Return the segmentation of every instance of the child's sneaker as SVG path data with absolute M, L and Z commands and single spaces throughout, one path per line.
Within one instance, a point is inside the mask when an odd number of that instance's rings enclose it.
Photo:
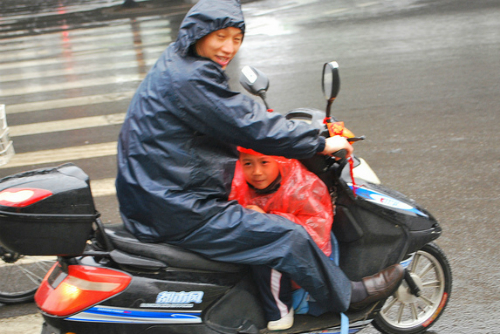
M 294 318 L 294 312 L 293 308 L 291 308 L 287 315 L 286 315 L 280 319 L 275 321 L 269 321 L 267 327 L 268 330 L 275 331 L 280 330 L 284 330 L 288 329 L 293 326 Z

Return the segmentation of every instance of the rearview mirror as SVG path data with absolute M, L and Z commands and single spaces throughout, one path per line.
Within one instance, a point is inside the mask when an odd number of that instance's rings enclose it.
M 265 74 L 253 67 L 249 66 L 245 66 L 241 71 L 240 80 L 240 84 L 249 92 L 254 95 L 260 96 L 262 92 L 266 92 L 269 87 L 269 81 Z
M 323 68 L 322 85 L 323 93 L 327 102 L 326 116 L 330 118 L 330 113 L 331 105 L 337 96 L 340 89 L 340 78 L 338 68 L 338 63 L 334 61 L 327 63 L 325 63 Z
M 260 96 L 264 102 L 268 110 L 270 110 L 265 98 L 266 96 L 266 92 L 269 87 L 269 80 L 265 74 L 251 66 L 246 66 L 242 68 L 240 76 L 240 84 L 249 92 L 254 95 Z

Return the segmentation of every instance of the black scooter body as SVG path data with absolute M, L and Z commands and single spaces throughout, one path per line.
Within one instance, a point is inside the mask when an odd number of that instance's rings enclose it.
M 103 253 L 95 256 L 60 258 L 64 262 L 112 268 L 124 271 L 133 276 L 132 283 L 125 291 L 89 309 L 66 318 L 59 318 L 44 313 L 46 324 L 43 333 L 149 333 L 263 333 L 266 324 L 258 296 L 247 267 L 211 261 L 178 247 L 166 244 L 150 244 L 142 243 L 124 229 L 122 224 L 97 230 L 92 248 Z M 340 265 L 350 280 L 358 280 L 364 276 L 371 275 L 392 264 L 400 262 L 427 243 L 437 238 L 441 231 L 438 223 L 429 213 L 404 196 L 387 188 L 356 178 L 356 192 L 352 187 L 348 164 L 338 164 L 315 158 L 315 161 L 303 161 L 306 165 L 321 164 L 320 177 L 328 184 L 336 198 L 336 212 L 333 231 L 338 240 L 340 252 Z M 326 313 L 319 317 L 296 315 L 294 327 L 282 333 L 302 333 L 340 326 L 339 314 Z M 167 291 L 182 292 L 203 291 L 203 301 L 191 307 L 183 300 L 175 309 L 158 302 L 158 296 Z M 365 326 L 379 310 L 383 303 L 375 303 L 364 310 L 346 313 L 352 323 Z M 163 316 L 191 317 L 195 320 L 191 323 L 153 324 L 158 313 Z M 127 321 L 127 314 L 150 311 L 151 315 L 143 315 L 144 324 Z
M 125 291 L 87 310 L 64 318 L 43 314 L 46 323 L 42 334 L 72 332 L 77 333 L 116 334 L 141 333 L 221 333 L 225 334 L 244 333 L 265 333 L 266 322 L 259 299 L 257 290 L 252 280 L 247 267 L 211 261 L 172 245 L 164 244 L 142 244 L 132 235 L 123 229 L 123 225 L 115 225 L 106 228 L 106 235 L 96 235 L 96 243 L 104 249 L 111 249 L 109 258 L 100 256 L 64 259 L 59 260 L 74 264 L 106 267 L 118 269 L 133 275 L 132 283 Z M 340 314 L 327 313 L 317 317 L 306 315 L 296 315 L 294 327 L 281 333 L 299 333 L 338 327 L 340 323 Z M 195 305 L 196 311 L 189 309 L 167 309 L 165 304 L 157 303 L 158 296 L 166 291 L 203 291 L 203 302 Z M 155 315 L 142 315 L 145 323 L 127 322 L 128 313 L 149 312 L 153 313 L 170 314 L 180 316 L 191 316 L 199 321 L 185 324 L 154 324 Z M 359 329 L 363 327 L 369 322 L 363 321 L 379 308 L 373 305 L 365 310 L 347 313 L 352 323 L 358 322 Z M 169 257 L 176 258 L 180 267 L 169 267 L 157 259 L 165 260 L 165 252 Z

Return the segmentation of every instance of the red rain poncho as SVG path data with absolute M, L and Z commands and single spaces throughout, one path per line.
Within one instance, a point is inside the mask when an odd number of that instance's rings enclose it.
M 231 192 L 229 199 L 238 201 L 242 206 L 255 205 L 263 209 L 266 213 L 279 215 L 303 226 L 322 251 L 328 256 L 331 254 L 331 228 L 333 221 L 333 212 L 331 198 L 326 186 L 316 175 L 310 172 L 297 160 L 274 156 L 273 157 L 278 163 L 282 179 L 281 184 L 277 191 L 269 194 L 258 194 L 246 183 L 240 161 L 237 162 Z

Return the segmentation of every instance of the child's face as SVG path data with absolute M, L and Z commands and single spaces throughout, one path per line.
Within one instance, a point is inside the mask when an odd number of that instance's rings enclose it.
M 254 187 L 258 189 L 264 189 L 270 185 L 279 175 L 279 168 L 278 163 L 275 159 L 270 156 L 258 156 L 240 152 L 240 163 L 241 163 L 244 175 L 246 181 Z

